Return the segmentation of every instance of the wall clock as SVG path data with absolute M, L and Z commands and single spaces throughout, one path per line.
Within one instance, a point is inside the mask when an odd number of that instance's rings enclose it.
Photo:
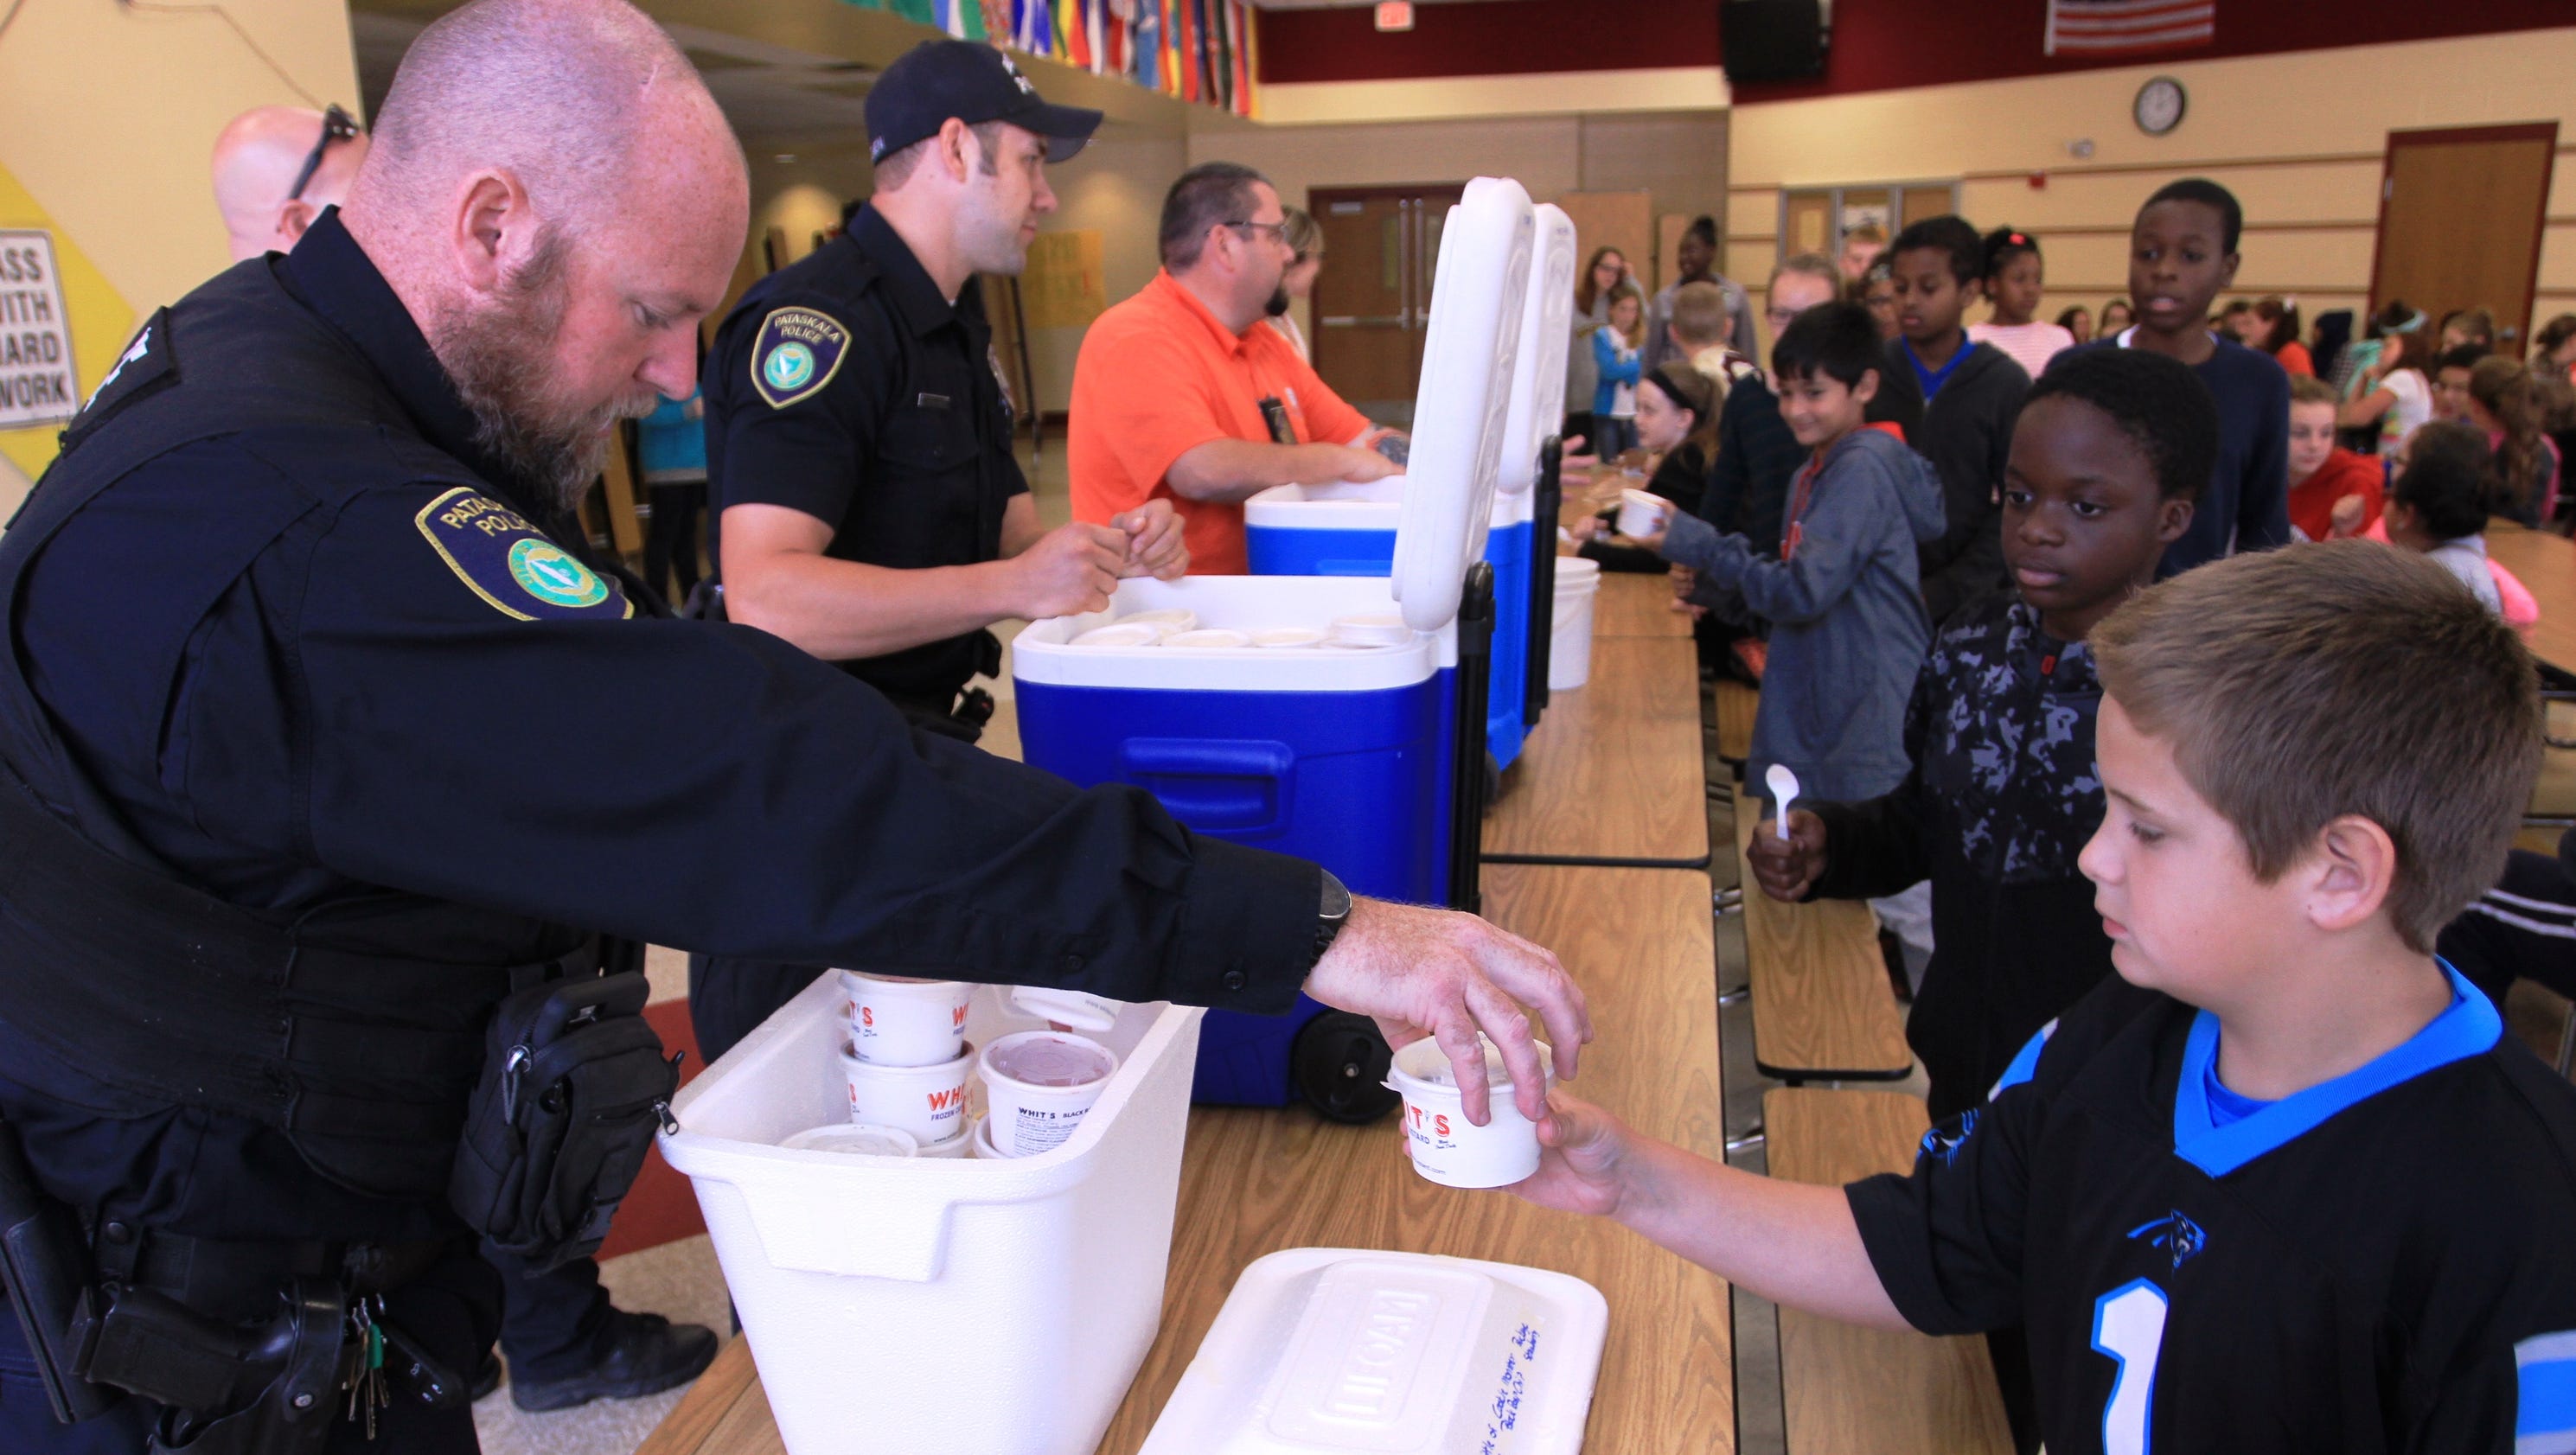
M 2138 127 L 2149 136 L 2163 136 L 2175 130 L 2184 118 L 2187 100 L 2184 88 L 2178 80 L 2168 76 L 2150 78 L 2138 91 L 2133 106 L 2133 116 Z

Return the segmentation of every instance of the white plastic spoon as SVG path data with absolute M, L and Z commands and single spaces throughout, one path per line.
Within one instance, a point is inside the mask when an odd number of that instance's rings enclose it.
M 1775 833 L 1777 838 L 1784 842 L 1789 838 L 1788 823 L 1790 808 L 1800 792 L 1800 786 L 1794 771 L 1782 764 L 1774 763 L 1768 767 L 1765 777 L 1766 785 L 1775 802 Z

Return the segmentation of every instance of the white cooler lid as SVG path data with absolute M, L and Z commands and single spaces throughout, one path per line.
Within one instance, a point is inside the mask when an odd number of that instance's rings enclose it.
M 1362 1450 L 1379 1455 L 1576 1455 L 1581 1446 L 1607 1331 L 1607 1303 L 1593 1286 L 1565 1274 L 1507 1264 L 1407 1253 L 1307 1247 L 1270 1254 L 1246 1267 L 1143 1446 L 1142 1455 L 1317 1455 Z
M 1535 214 L 1526 191 L 1512 179 L 1481 177 L 1468 182 L 1462 200 L 1449 210 L 1438 257 L 1392 572 L 1392 589 L 1407 622 L 1418 630 L 1436 630 L 1455 618 L 1467 565 L 1481 558 L 1503 449 L 1535 234 Z
M 1578 246 L 1572 219 L 1553 203 L 1535 208 L 1535 235 L 1497 488 L 1506 494 L 1526 493 L 1535 484 L 1540 443 L 1561 428 L 1565 412 L 1566 367 Z

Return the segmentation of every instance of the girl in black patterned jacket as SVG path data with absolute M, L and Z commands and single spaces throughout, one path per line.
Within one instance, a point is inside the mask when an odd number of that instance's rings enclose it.
M 1935 948 L 1908 1022 L 1908 1040 L 1929 1074 L 1928 1110 L 1936 1122 L 1981 1103 L 2022 1045 L 2111 971 L 2110 946 L 2076 858 L 2103 818 L 2104 799 L 2093 761 L 2100 688 L 2084 640 L 2092 626 L 2154 577 L 2165 546 L 2184 532 L 2217 450 L 2218 416 L 2208 391 L 2186 365 L 2143 350 L 2099 350 L 2068 354 L 2031 389 L 2016 421 L 2002 492 L 2002 549 L 2017 591 L 1968 606 L 1937 636 L 1909 704 L 1905 744 L 1913 768 L 1895 792 L 1862 803 L 1815 803 L 1792 809 L 1786 838 L 1768 821 L 1752 837 L 1751 869 L 1774 899 L 1871 898 L 1931 879 Z

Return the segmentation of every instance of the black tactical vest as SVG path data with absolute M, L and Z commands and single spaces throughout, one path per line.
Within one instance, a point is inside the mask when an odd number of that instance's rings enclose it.
M 90 1075 L 140 1098 L 238 1113 L 280 1130 L 317 1174 L 360 1193 L 420 1202 L 443 1199 L 469 1095 L 484 1061 L 483 1024 L 515 979 L 543 975 L 585 955 L 591 936 L 530 918 L 388 890 L 290 919 L 233 906 L 193 886 L 122 829 L 113 805 L 81 772 L 32 692 L 14 646 L 26 570 L 69 518 L 138 468 L 179 447 L 218 436 L 249 435 L 304 495 L 268 490 L 251 501 L 210 498 L 205 535 L 192 539 L 187 579 L 145 587 L 193 592 L 238 579 L 295 518 L 385 482 L 389 465 L 407 482 L 493 488 L 425 441 L 365 358 L 253 259 L 156 315 L 65 436 L 65 447 L 0 540 L 0 859 L 0 1019 Z

